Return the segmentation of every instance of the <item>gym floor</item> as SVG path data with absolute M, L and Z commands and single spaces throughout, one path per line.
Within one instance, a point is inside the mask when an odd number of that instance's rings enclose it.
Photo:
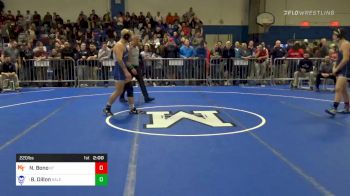
M 43 195 L 60 196 L 93 195 L 188 196 L 199 195 L 203 196 L 262 195 L 348 195 L 350 191 L 350 115 L 338 115 L 333 119 L 323 111 L 331 105 L 334 94 L 330 91 L 316 92 L 301 90 L 290 90 L 287 86 L 269 87 L 149 87 L 149 94 L 157 99 L 152 103 L 144 104 L 142 95 L 137 91 L 135 95 L 136 106 L 148 112 L 163 111 L 173 114 L 183 112 L 192 117 L 196 116 L 194 111 L 215 111 L 216 120 L 232 126 L 213 126 L 187 118 L 181 119 L 164 128 L 149 128 L 145 125 L 155 124 L 150 113 L 139 115 L 128 115 L 127 104 L 116 102 L 111 109 L 117 114 L 107 119 L 101 112 L 113 88 L 27 88 L 18 93 L 10 93 L 0 94 L 0 174 L 0 195 L 8 196 L 17 195 Z M 108 153 L 108 187 L 16 187 L 15 153 Z M 198 119 L 205 117 L 197 115 Z

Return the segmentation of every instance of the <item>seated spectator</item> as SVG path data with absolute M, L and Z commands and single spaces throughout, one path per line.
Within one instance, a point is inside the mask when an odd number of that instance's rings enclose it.
M 309 59 L 309 55 L 308 53 L 304 53 L 304 58 L 299 62 L 298 69 L 294 74 L 294 80 L 291 84 L 291 88 L 297 88 L 298 86 L 299 78 L 302 77 L 308 77 L 309 79 L 309 85 L 311 90 L 313 90 L 314 79 L 313 72 L 313 62 Z
M 1 66 L 0 75 L 0 89 L 6 88 L 10 84 L 4 84 L 5 82 L 5 80 L 13 80 L 13 81 L 15 85 L 15 89 L 18 90 L 19 88 L 19 82 L 18 77 L 16 73 L 16 68 L 15 64 L 11 62 L 11 57 L 7 55 L 4 55 L 4 60 Z
M 18 45 L 16 41 L 15 40 L 11 40 L 7 48 L 3 49 L 2 54 L 2 60 L 4 60 L 5 56 L 10 58 L 11 63 L 15 64 L 16 65 L 18 64 L 16 63 L 20 60 L 19 56 L 20 58 L 20 52 L 17 47 L 18 47 Z
M 318 93 L 319 89 L 319 86 L 321 82 L 321 78 L 332 79 L 334 81 L 334 85 L 336 82 L 336 78 L 332 73 L 333 63 L 330 57 L 328 56 L 327 55 L 322 63 L 321 62 L 320 68 L 316 77 L 316 86 L 315 84 L 316 89 L 315 89 Z

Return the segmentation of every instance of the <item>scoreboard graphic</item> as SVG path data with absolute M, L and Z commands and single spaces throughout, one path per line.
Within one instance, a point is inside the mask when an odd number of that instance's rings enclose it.
M 108 186 L 108 169 L 107 154 L 16 154 L 16 186 Z

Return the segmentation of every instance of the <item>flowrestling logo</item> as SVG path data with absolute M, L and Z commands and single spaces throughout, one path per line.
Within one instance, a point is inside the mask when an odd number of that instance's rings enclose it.
M 121 131 L 139 134 L 158 136 L 189 137 L 215 136 L 241 133 L 257 129 L 263 126 L 266 122 L 265 118 L 258 114 L 249 111 L 227 107 L 194 105 L 169 105 L 167 106 L 158 106 L 139 108 L 147 113 L 146 114 L 140 115 L 129 115 L 128 110 L 117 112 L 113 116 L 106 118 L 107 125 Z

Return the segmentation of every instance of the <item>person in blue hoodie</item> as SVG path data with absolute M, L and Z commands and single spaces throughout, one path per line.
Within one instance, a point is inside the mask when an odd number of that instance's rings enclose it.
M 193 76 L 193 66 L 192 59 L 189 59 L 195 57 L 195 51 L 193 47 L 191 46 L 190 45 L 190 41 L 187 39 L 186 38 L 183 44 L 180 48 L 180 57 L 183 58 L 184 58 L 184 65 L 182 70 L 182 74 L 180 71 L 180 75 L 182 75 L 186 78 L 183 79 L 191 79 Z

